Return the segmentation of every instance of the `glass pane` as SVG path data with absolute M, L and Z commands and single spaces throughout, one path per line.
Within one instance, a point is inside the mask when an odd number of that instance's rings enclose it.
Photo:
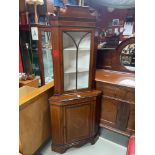
M 30 64 L 30 60 L 31 62 L 30 57 L 30 50 L 29 52 L 30 44 L 30 32 L 28 31 L 20 31 L 20 43 L 21 53 L 23 64 L 25 74 L 26 73 L 30 73 L 31 71 L 30 66 L 29 66 Z
M 90 42 L 91 38 L 90 33 L 85 33 L 82 38 L 79 45 L 78 52 L 78 75 L 77 80 L 78 78 L 77 85 L 77 89 L 86 88 L 88 88 L 89 84 L 89 74 L 90 58 Z
M 31 73 L 35 74 L 35 75 L 39 80 L 39 84 L 40 82 L 40 72 L 39 63 L 38 54 L 37 41 L 32 40 L 30 31 L 22 30 L 20 32 L 20 43 L 22 59 L 23 60 L 24 72 L 27 73 L 31 74 Z
M 51 32 L 43 32 L 41 33 L 42 35 L 42 45 L 43 59 L 44 69 L 44 73 L 45 83 L 47 83 L 51 81 L 52 79 L 53 81 L 53 63 L 52 56 L 51 51 L 52 53 L 51 38 Z
M 64 90 L 66 91 L 71 90 L 75 90 L 76 88 L 76 73 L 64 73 Z
M 77 88 L 77 89 L 88 88 L 89 80 L 89 72 L 87 71 L 83 72 L 78 72 L 78 79 L 77 77 L 78 82 L 77 85 L 78 83 Z
M 63 55 L 64 71 L 64 89 L 65 91 L 70 90 L 76 89 L 76 53 L 77 49 L 75 44 L 72 39 L 71 36 L 66 33 L 63 33 Z
M 64 78 L 64 90 L 71 90 L 75 89 L 86 88 L 88 87 L 89 79 L 89 72 L 90 54 L 90 33 L 86 32 L 64 32 L 63 35 L 63 52 Z
M 35 75 L 39 80 L 39 85 L 41 85 L 40 70 L 39 61 L 38 50 L 37 41 L 36 40 L 32 40 L 32 37 L 31 39 L 31 45 L 30 54 L 32 66 L 32 70 Z
M 40 76 L 40 72 L 39 63 L 38 52 L 39 51 L 35 50 L 30 51 L 33 52 L 31 54 L 32 60 L 31 58 L 32 62 L 32 68 L 33 72 L 36 76 Z

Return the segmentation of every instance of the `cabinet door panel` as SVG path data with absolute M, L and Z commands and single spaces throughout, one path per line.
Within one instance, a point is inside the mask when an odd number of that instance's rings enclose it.
M 114 127 L 116 123 L 117 113 L 118 103 L 119 102 L 110 98 L 104 97 L 102 97 L 102 104 L 101 117 L 101 121 L 102 121 L 111 126 Z
M 126 130 L 129 116 L 129 104 L 128 103 L 119 101 L 118 112 L 117 118 L 116 127 L 121 130 L 124 131 Z
M 134 131 L 135 129 L 135 104 L 130 104 L 129 107 L 130 105 L 130 109 L 128 122 L 127 129 L 131 131 Z
M 89 119 L 91 118 L 91 102 L 90 104 L 89 102 L 82 105 L 74 105 L 65 107 L 65 134 L 66 132 L 65 141 L 66 143 L 70 143 L 74 141 L 74 142 L 83 139 L 88 138 L 90 136 L 91 122 L 93 120 Z

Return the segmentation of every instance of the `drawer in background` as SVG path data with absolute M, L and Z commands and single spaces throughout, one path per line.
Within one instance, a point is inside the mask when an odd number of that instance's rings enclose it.
M 134 102 L 135 98 L 135 93 L 134 88 L 130 88 L 122 86 L 110 84 L 102 82 L 97 81 L 96 84 L 96 88 L 97 90 L 101 90 L 103 93 L 103 95 L 116 98 L 119 99 L 125 100 L 130 102 Z

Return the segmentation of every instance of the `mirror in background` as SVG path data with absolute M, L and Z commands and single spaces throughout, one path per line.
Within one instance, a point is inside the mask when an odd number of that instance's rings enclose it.
M 131 43 L 131 44 L 126 45 L 121 52 L 120 57 L 121 64 L 127 69 L 131 71 L 135 71 L 135 43 Z

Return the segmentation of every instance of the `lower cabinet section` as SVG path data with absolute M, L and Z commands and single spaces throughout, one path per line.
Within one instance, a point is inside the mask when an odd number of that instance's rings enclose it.
M 73 146 L 78 147 L 88 142 L 92 143 L 93 145 L 96 141 L 98 137 L 99 125 L 100 118 L 101 100 L 101 92 L 99 91 L 88 91 L 86 92 L 75 93 L 70 94 L 57 96 L 52 96 L 49 100 L 50 102 L 51 120 L 52 144 L 52 150 L 56 152 L 63 153 L 69 148 Z
M 104 127 L 113 131 L 124 135 L 129 136 L 133 134 L 135 130 L 135 112 L 134 93 L 134 88 L 129 88 L 121 86 L 114 85 L 100 82 L 97 82 L 96 84 L 96 88 L 97 90 L 101 90 L 103 93 L 102 98 L 101 109 L 100 126 L 103 127 Z

